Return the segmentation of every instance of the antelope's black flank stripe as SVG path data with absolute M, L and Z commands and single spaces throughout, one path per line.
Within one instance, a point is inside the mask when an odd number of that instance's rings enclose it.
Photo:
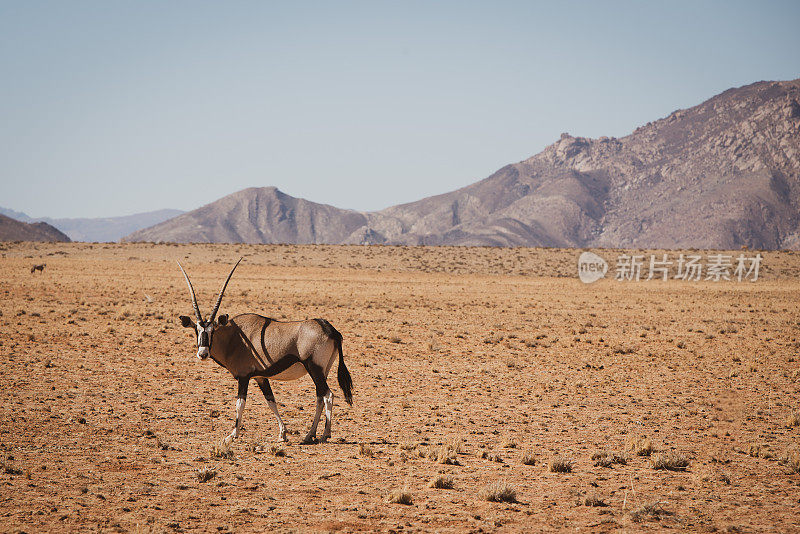
M 265 317 L 264 323 L 261 329 L 261 348 L 264 355 L 271 365 L 274 363 L 267 350 L 265 343 L 265 333 L 268 326 L 273 320 Z
M 251 377 L 258 376 L 271 377 L 281 373 L 296 363 L 300 363 L 299 357 L 289 354 L 281 358 L 264 370 L 254 372 L 249 375 Z

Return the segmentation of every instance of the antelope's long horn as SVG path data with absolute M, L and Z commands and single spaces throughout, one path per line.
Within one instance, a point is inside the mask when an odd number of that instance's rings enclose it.
M 198 322 L 203 322 L 202 315 L 199 309 L 196 297 L 195 292 L 191 283 L 188 276 L 181 265 L 179 261 L 176 260 L 186 280 L 190 290 L 192 301 L 193 308 Z
M 243 257 L 241 257 L 234 266 L 228 276 L 219 294 L 218 298 L 209 318 L 209 322 L 213 322 L 221 304 L 222 299 L 226 288 L 228 283 L 231 278 L 233 273 L 240 262 L 242 261 Z

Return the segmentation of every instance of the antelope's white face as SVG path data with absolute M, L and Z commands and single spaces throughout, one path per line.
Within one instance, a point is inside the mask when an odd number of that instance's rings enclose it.
M 217 327 L 227 325 L 227 315 L 221 315 L 217 321 L 211 322 L 205 320 L 195 323 L 188 316 L 179 316 L 183 326 L 187 328 L 193 328 L 196 334 L 197 354 L 198 359 L 205 360 L 210 354 L 214 331 Z
M 197 341 L 197 357 L 202 360 L 205 360 L 208 356 L 210 352 L 211 341 L 213 333 L 213 324 L 208 325 L 204 325 L 205 322 L 196 325 Z

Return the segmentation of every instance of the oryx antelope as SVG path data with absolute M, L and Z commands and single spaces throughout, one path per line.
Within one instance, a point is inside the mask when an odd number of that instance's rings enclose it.
M 209 357 L 229 371 L 238 382 L 235 426 L 226 441 L 230 441 L 239 436 L 250 378 L 255 379 L 278 422 L 280 439 L 287 441 L 286 428 L 279 414 L 269 380 L 295 380 L 309 373 L 316 387 L 316 412 L 310 429 L 302 443 L 315 443 L 317 427 L 324 407 L 325 423 L 322 441 L 330 439 L 333 396 L 326 379 L 338 352 L 338 381 L 347 403 L 352 405 L 352 380 L 343 359 L 341 334 L 325 319 L 285 322 L 272 319 L 253 313 L 241 314 L 229 319 L 227 315 L 216 317 L 227 285 L 242 258 L 239 259 L 223 285 L 210 316 L 205 321 L 198 306 L 194 290 L 187 274 L 178 262 L 190 290 L 196 323 L 186 316 L 180 316 L 182 326 L 196 330 L 197 358 L 204 360 Z

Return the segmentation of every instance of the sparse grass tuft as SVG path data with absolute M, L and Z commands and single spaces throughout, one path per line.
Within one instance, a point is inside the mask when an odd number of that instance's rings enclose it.
M 367 457 L 371 457 L 375 456 L 373 451 L 367 444 L 363 443 L 359 443 L 359 455 Z
M 212 458 L 232 460 L 234 458 L 234 454 L 229 442 L 224 439 L 219 442 L 219 443 L 212 445 L 211 454 Z
M 23 471 L 17 468 L 16 468 L 10 464 L 3 461 L 2 466 L 3 472 L 7 474 L 14 475 L 22 475 Z
M 273 456 L 280 457 L 284 457 L 286 456 L 286 452 L 284 448 L 277 445 L 272 445 L 270 448 L 270 452 Z
M 517 444 L 515 440 L 511 438 L 507 438 L 501 443 L 501 447 L 506 448 L 516 448 Z
M 435 461 L 440 464 L 447 465 L 460 465 L 460 464 L 456 456 L 456 453 L 453 447 L 449 445 L 442 445 L 439 449 L 435 456 Z
M 614 464 L 627 465 L 627 458 L 618 454 L 601 451 L 593 454 L 591 458 L 594 462 L 594 466 L 601 467 L 610 467 Z
M 481 459 L 485 459 L 499 463 L 503 463 L 503 459 L 500 454 L 494 453 L 487 451 L 483 451 L 481 455 Z
M 196 474 L 198 481 L 202 483 L 212 479 L 217 475 L 217 471 L 212 468 L 203 468 L 198 470 L 197 470 Z
M 659 453 L 651 459 L 650 462 L 651 467 L 656 470 L 668 470 L 675 471 L 684 470 L 688 467 L 690 462 L 685 455 L 675 452 Z
M 529 451 L 523 454 L 521 461 L 524 465 L 531 465 L 531 466 L 536 464 L 536 459 L 533 453 Z
M 593 495 L 594 496 L 587 496 L 584 501 L 584 506 L 597 507 L 605 507 L 609 505 L 597 496 Z
M 434 477 L 429 484 L 429 488 L 442 489 L 453 489 L 454 485 L 454 482 L 452 477 L 441 475 Z
M 638 437 L 632 437 L 628 442 L 628 450 L 632 451 L 635 455 L 640 456 L 650 456 L 655 450 L 650 440 L 644 437 L 636 438 Z
M 630 512 L 631 520 L 635 522 L 640 522 L 650 520 L 659 520 L 662 515 L 671 515 L 672 513 L 665 510 L 661 507 L 660 502 L 653 503 L 644 505 Z
M 800 452 L 796 451 L 789 454 L 787 458 L 786 465 L 790 468 L 793 473 L 800 473 Z
M 786 421 L 785 420 L 786 427 L 790 428 L 800 426 L 800 411 L 796 411 L 787 416 Z
M 389 503 L 398 504 L 409 505 L 413 504 L 412 494 L 404 488 L 403 490 L 396 490 L 392 492 L 388 495 L 387 500 Z
M 479 495 L 481 499 L 491 502 L 502 502 L 513 503 L 517 502 L 516 489 L 504 482 L 495 482 L 482 490 Z
M 786 466 L 790 469 L 792 473 L 800 473 L 800 449 L 795 446 L 786 451 L 786 454 L 779 459 L 779 463 Z
M 549 472 L 567 473 L 571 473 L 573 469 L 573 461 L 564 457 L 560 457 L 552 460 L 549 465 Z

